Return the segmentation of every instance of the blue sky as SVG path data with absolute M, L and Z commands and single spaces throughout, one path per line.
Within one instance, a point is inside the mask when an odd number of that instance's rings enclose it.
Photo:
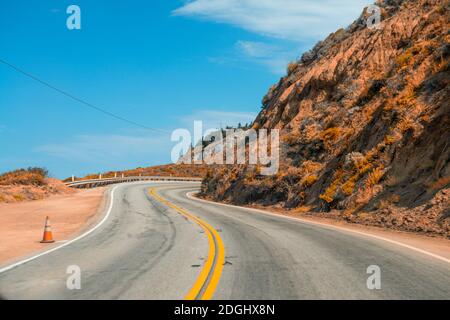
M 118 115 L 152 128 L 159 128 L 169 132 L 177 128 L 192 129 L 194 120 L 203 120 L 206 128 L 249 122 L 259 113 L 262 98 L 270 86 L 282 77 L 288 62 L 297 58 L 321 39 L 338 28 L 349 25 L 371 1 L 351 0 L 199 0 L 105 1 L 18 0 L 0 2 L 0 58 L 75 96 Z M 175 143 L 170 141 L 170 134 L 153 132 L 122 122 L 91 109 L 32 80 L 0 63 L 0 172 L 22 167 L 43 166 L 48 168 L 53 176 L 63 178 L 67 176 L 161 164 L 170 162 L 170 151 Z M 71 3 L 81 7 L 81 30 L 68 30 L 66 26 L 66 9 Z

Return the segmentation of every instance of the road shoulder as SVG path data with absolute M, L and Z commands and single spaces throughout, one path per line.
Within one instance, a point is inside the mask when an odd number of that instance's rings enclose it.
M 0 256 L 0 265 L 5 266 L 25 257 L 51 248 L 65 242 L 93 226 L 100 220 L 107 204 L 108 200 L 106 188 L 97 188 L 93 189 L 80 190 L 73 194 L 67 195 L 60 195 L 54 196 L 41 200 L 7 204 L 0 204 Z M 51 226 L 54 238 L 56 242 L 53 244 L 43 244 L 39 242 L 42 236 L 45 218 L 46 216 L 50 217 Z
M 229 206 L 239 208 L 246 209 L 254 213 L 267 214 L 281 217 L 333 229 L 343 232 L 349 232 L 355 234 L 363 235 L 393 244 L 402 246 L 438 259 L 445 262 L 450 263 L 450 240 L 438 237 L 433 237 L 407 232 L 362 225 L 353 224 L 341 221 L 319 217 L 314 217 L 301 213 L 289 214 L 274 210 L 243 206 L 237 206 L 203 199 L 196 196 L 192 193 L 188 193 L 188 198 L 195 200 L 225 206 Z

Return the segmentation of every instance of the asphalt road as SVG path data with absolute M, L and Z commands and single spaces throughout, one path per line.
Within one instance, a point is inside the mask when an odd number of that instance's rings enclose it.
M 91 234 L 60 249 L 13 268 L 0 274 L 0 296 L 5 299 L 182 299 L 187 297 L 206 298 L 208 291 L 214 299 L 450 299 L 450 264 L 402 247 L 372 238 L 253 212 L 246 209 L 220 206 L 189 199 L 185 193 L 199 189 L 196 183 L 135 183 L 120 185 L 115 189 L 112 209 L 107 220 Z M 69 290 L 66 285 L 68 277 L 67 268 L 72 265 L 79 266 L 81 271 L 81 289 Z M 367 267 L 377 265 L 381 271 L 381 289 L 369 290 L 367 286 Z M 155 195 L 149 195 L 149 188 L 154 188 Z

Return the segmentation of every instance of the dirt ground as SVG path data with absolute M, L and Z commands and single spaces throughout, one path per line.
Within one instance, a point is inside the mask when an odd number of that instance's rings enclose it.
M 69 239 L 73 237 L 97 222 L 105 205 L 106 199 L 104 195 L 106 188 L 94 188 L 96 189 L 81 190 L 69 195 L 55 195 L 42 200 L 30 201 L 15 203 L 0 203 L 0 266 L 12 262 L 16 259 L 55 245 L 55 244 L 41 244 L 42 235 L 46 216 L 49 216 L 54 239 L 57 244 Z

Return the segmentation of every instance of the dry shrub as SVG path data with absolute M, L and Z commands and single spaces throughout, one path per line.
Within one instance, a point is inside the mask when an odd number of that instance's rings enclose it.
M 364 188 L 359 191 L 354 201 L 355 203 L 355 211 L 359 210 L 365 205 L 379 193 L 384 189 L 381 185 L 377 185 L 371 188 Z
M 396 126 L 401 133 L 404 133 L 408 131 L 408 130 L 412 130 L 414 138 L 415 136 L 416 138 L 421 130 L 421 125 L 417 123 L 413 120 L 410 118 L 405 116 L 404 118 L 403 116 Z
M 284 135 L 281 140 L 289 145 L 293 145 L 297 143 L 301 140 L 301 135 L 300 131 L 297 130 L 290 132 L 291 133 Z
M 288 75 L 292 74 L 297 68 L 298 67 L 298 63 L 294 61 L 288 64 L 287 71 Z
M 20 169 L 2 174 L 0 177 L 0 185 L 27 185 L 42 186 L 47 184 L 45 180 L 48 176 L 48 172 L 45 168 L 31 167 L 27 169 Z
M 336 195 L 339 186 L 342 182 L 344 171 L 341 169 L 337 169 L 333 177 L 333 181 L 325 191 L 324 193 L 318 197 L 328 203 L 331 203 L 334 199 Z
M 450 176 L 448 176 L 440 178 L 430 185 L 430 188 L 433 190 L 439 190 L 445 187 L 450 184 Z
M 362 176 L 366 173 L 371 169 L 372 169 L 372 164 L 365 162 L 367 163 L 362 163 L 356 168 L 358 169 L 357 174 L 360 176 Z
M 385 144 L 386 145 L 391 145 L 398 141 L 397 137 L 396 137 L 392 135 L 386 135 L 383 141 Z
M 382 167 L 377 167 L 372 171 L 370 172 L 366 181 L 366 187 L 369 188 L 373 187 L 373 186 L 377 185 L 383 176 L 384 175 L 384 171 Z
M 306 173 L 307 174 L 311 173 L 316 172 L 322 169 L 323 165 L 321 163 L 312 161 L 310 160 L 306 160 L 308 161 L 304 161 L 301 166 L 302 171 Z
M 25 197 L 23 195 L 19 194 L 15 194 L 14 193 L 13 198 L 18 202 L 25 200 Z
M 315 124 L 307 125 L 303 130 L 303 134 L 305 138 L 305 141 L 309 142 L 315 140 L 318 136 L 320 139 L 320 135 L 322 132 L 322 128 L 317 123 L 313 123 Z
M 415 102 L 417 97 L 416 88 L 411 85 L 408 85 L 403 91 L 397 100 L 397 106 L 402 107 L 408 107 L 414 105 Z
M 413 57 L 413 54 L 410 52 L 406 52 L 398 56 L 395 60 L 395 61 L 399 68 L 403 68 L 403 67 L 407 66 Z
M 315 182 L 319 179 L 317 175 L 309 175 L 302 179 L 302 184 L 308 187 L 312 186 Z
M 342 190 L 345 195 L 350 196 L 353 192 L 355 188 L 355 183 L 354 179 L 351 179 L 345 183 L 344 184 L 342 187 Z
M 312 208 L 311 206 L 301 206 L 291 210 L 291 213 L 303 213 L 310 212 Z
M 343 137 L 345 136 L 346 132 L 346 130 L 342 128 L 338 127 L 332 127 L 320 133 L 320 138 L 323 142 L 325 146 L 327 149 L 331 149 L 335 147 L 335 143 Z
M 330 203 L 333 201 L 336 194 L 336 186 L 334 185 L 332 185 L 326 189 L 325 193 L 322 194 L 318 197 L 328 203 Z

